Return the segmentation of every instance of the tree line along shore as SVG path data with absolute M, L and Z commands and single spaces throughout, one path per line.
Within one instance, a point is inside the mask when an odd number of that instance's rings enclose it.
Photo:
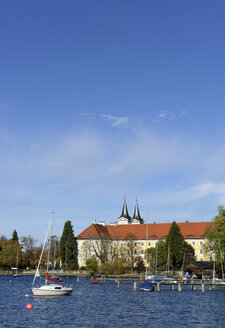
M 109 258 L 100 253 L 87 259 L 85 266 L 79 267 L 78 260 L 78 244 L 74 233 L 72 224 L 69 220 L 65 222 L 62 234 L 60 238 L 54 234 L 48 241 L 51 244 L 49 262 L 49 266 L 51 270 L 56 270 L 58 275 L 66 275 L 68 276 L 97 274 L 112 275 L 128 274 L 139 275 L 146 271 L 145 265 L 143 259 L 137 255 L 130 263 L 127 258 L 118 254 L 113 261 L 105 260 Z M 38 263 L 43 245 L 37 245 L 37 241 L 31 235 L 18 237 L 16 229 L 12 232 L 12 236 L 9 240 L 3 234 L 0 238 L 0 274 L 11 274 L 12 268 L 17 268 L 18 272 L 24 275 L 33 274 Z M 154 259 L 157 252 L 157 259 L 158 271 L 171 271 L 176 272 L 184 268 L 185 265 L 195 260 L 195 253 L 193 247 L 185 241 L 176 222 L 173 222 L 167 236 L 166 240 L 159 240 L 157 244 L 157 250 L 153 247 L 147 248 L 145 255 L 149 260 L 148 266 L 150 270 L 153 266 Z M 211 224 L 205 235 L 207 251 L 212 253 L 216 262 L 217 273 L 220 275 L 224 272 L 225 236 L 225 211 L 223 206 L 218 206 L 218 213 L 213 219 Z M 42 259 L 41 269 L 44 273 L 48 260 L 46 251 Z M 99 242 L 105 242 L 100 240 Z

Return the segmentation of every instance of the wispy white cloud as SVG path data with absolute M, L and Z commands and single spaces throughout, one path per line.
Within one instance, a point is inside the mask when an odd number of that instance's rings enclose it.
M 189 186 L 185 185 L 177 187 L 166 188 L 162 190 L 151 192 L 153 193 L 147 193 L 142 197 L 146 200 L 151 200 L 152 205 L 156 206 L 175 207 L 179 208 L 181 207 L 185 207 L 188 205 L 192 204 L 197 201 L 202 200 L 210 196 L 217 196 L 218 202 L 222 201 L 225 197 L 225 181 L 218 183 L 208 181 L 210 182 L 195 184 L 197 185 Z
M 2 155 L 2 159 L 0 163 L 0 169 L 2 177 L 17 181 L 26 182 L 34 181 L 34 184 L 42 181 L 52 184 L 82 183 L 83 187 L 91 181 L 96 181 L 103 185 L 113 181 L 140 181 L 161 175 L 178 174 L 184 172 L 202 171 L 202 175 L 206 175 L 211 169 L 211 155 L 207 152 L 202 151 L 203 145 L 199 142 L 189 140 L 188 142 L 183 140 L 178 137 L 165 137 L 155 136 L 147 131 L 121 136 L 102 135 L 98 133 L 84 131 L 67 135 L 53 140 L 45 139 L 35 151 L 28 152 L 26 148 L 16 141 L 11 147 L 10 152 L 6 148 Z M 214 152 L 214 166 L 216 166 L 216 159 L 219 155 Z M 225 160 L 221 161 L 222 159 L 219 152 L 220 165 L 225 164 Z M 209 175 L 210 180 L 213 181 L 213 177 Z
M 91 112 L 83 112 L 79 114 L 83 115 L 82 116 L 86 117 L 88 121 L 91 121 L 95 119 L 97 115 L 95 114 L 97 113 Z
M 154 135 L 148 131 L 114 134 L 96 131 L 92 129 L 63 135 L 55 135 L 51 138 L 47 135 L 40 140 L 36 140 L 40 146 L 33 151 L 28 145 L 32 142 L 24 143 L 24 139 L 12 138 L 7 139 L 11 147 L 2 147 L 0 166 L 0 174 L 1 186 L 0 191 L 1 207 L 17 208 L 26 203 L 36 211 L 57 206 L 62 213 L 75 216 L 74 220 L 84 220 L 80 224 L 83 228 L 89 224 L 93 217 L 98 218 L 106 212 L 107 206 L 102 205 L 107 202 L 110 209 L 108 216 L 109 221 L 114 219 L 110 206 L 126 193 L 128 200 L 139 196 L 142 214 L 146 209 L 153 210 L 160 215 L 165 214 L 164 219 L 168 218 L 170 214 L 193 217 L 193 213 L 197 213 L 198 202 L 207 202 L 205 218 L 209 206 L 213 207 L 215 211 L 218 204 L 225 202 L 225 182 L 218 179 L 224 171 L 225 163 L 224 153 L 222 145 L 216 149 L 212 150 L 202 143 L 177 137 Z M 215 200 L 206 201 L 210 198 Z M 21 210 L 20 216 L 24 215 Z M 208 214 L 206 218 L 211 219 Z
M 174 119 L 176 118 L 176 114 L 170 111 L 162 110 L 164 111 L 161 111 L 158 117 L 159 119 L 164 118 Z
M 97 133 L 89 132 L 85 131 L 80 133 L 72 134 L 53 140 L 47 140 L 41 143 L 34 153 L 34 150 L 29 152 L 16 141 L 14 145 L 11 145 L 11 151 L 4 154 L 0 163 L 1 175 L 11 180 L 19 181 L 23 184 L 33 182 L 33 186 L 41 183 L 66 184 L 70 183 L 89 188 L 91 181 L 103 185 L 110 183 L 116 184 L 119 180 L 125 182 L 146 179 L 162 174 L 169 174 L 185 168 L 191 167 L 194 158 L 199 153 L 199 148 L 197 144 L 185 144 L 179 140 L 172 138 L 163 139 L 145 132 L 137 135 L 131 134 L 124 137 L 107 135 L 102 136 Z
M 129 118 L 127 117 L 122 117 L 114 116 L 106 114 L 102 114 L 104 113 L 100 114 L 101 117 L 106 120 L 110 122 L 111 126 L 116 127 L 124 127 L 126 128 L 132 126 L 132 125 Z
M 157 122 L 158 122 L 163 119 L 173 120 L 179 118 L 184 117 L 187 113 L 188 112 L 184 109 L 176 113 L 168 110 L 162 110 L 159 114 L 156 120 L 154 121 Z
M 208 181 L 210 182 L 201 183 L 191 186 L 185 185 L 177 187 L 172 185 L 170 188 L 162 188 L 149 192 L 141 193 L 140 198 L 143 204 L 143 208 L 147 208 L 151 214 L 151 218 L 157 218 L 157 222 L 165 222 L 166 218 L 170 218 L 171 222 L 173 220 L 183 221 L 185 219 L 189 219 L 195 221 L 203 220 L 210 221 L 216 214 L 216 210 L 218 206 L 225 203 L 225 181 L 220 182 L 216 182 Z
M 180 111 L 179 114 L 180 117 L 184 117 L 187 113 L 187 110 L 184 109 Z

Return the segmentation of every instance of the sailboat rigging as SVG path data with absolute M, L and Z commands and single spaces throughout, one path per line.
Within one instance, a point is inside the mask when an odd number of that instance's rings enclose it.
M 59 278 L 55 273 L 56 263 L 56 241 L 54 244 L 54 254 L 53 265 L 52 274 L 52 278 L 56 279 L 60 279 Z
M 169 275 L 170 267 L 170 244 L 168 244 L 168 249 L 167 264 L 167 277 Z
M 145 249 L 146 255 L 146 270 L 145 277 L 144 281 L 140 284 L 140 291 L 145 291 L 149 292 L 150 291 L 154 291 L 154 286 L 151 282 L 146 279 L 148 279 L 148 275 L 147 270 L 148 272 L 147 263 L 147 248 L 148 232 L 148 221 L 146 224 L 146 251 Z
M 54 212 L 53 210 L 52 214 L 48 228 L 46 234 L 41 254 L 36 271 L 33 281 L 32 286 L 32 291 L 35 296 L 59 296 L 68 295 L 72 293 L 73 291 L 73 287 L 72 285 L 68 286 L 66 286 L 59 284 L 52 284 L 48 283 L 51 281 L 54 282 L 63 283 L 63 280 L 59 279 L 51 278 L 48 273 L 49 269 L 50 252 L 51 242 L 52 231 L 53 227 L 54 216 Z M 45 279 L 45 284 L 40 286 L 41 287 L 34 287 L 35 282 L 37 277 L 41 278 L 39 270 L 41 262 L 43 256 L 46 243 L 49 237 L 48 250 L 47 265 L 47 269 Z
M 17 277 L 19 277 L 18 270 L 18 246 L 17 249 L 17 254 L 16 263 L 16 267 L 14 268 L 12 268 L 13 273 L 13 277 L 19 278 Z

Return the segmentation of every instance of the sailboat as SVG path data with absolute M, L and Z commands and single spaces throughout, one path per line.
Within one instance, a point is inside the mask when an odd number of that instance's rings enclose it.
M 41 254 L 36 271 L 33 281 L 32 286 L 32 291 L 35 297 L 36 296 L 62 296 L 71 294 L 73 291 L 73 287 L 72 285 L 68 286 L 64 286 L 63 281 L 64 280 L 52 278 L 49 275 L 48 271 L 50 252 L 51 240 L 50 236 L 52 235 L 52 231 L 54 218 L 54 212 L 53 210 L 52 214 L 48 228 L 46 234 Z M 37 277 L 41 278 L 39 271 L 40 264 L 42 259 L 46 243 L 48 238 L 49 238 L 48 249 L 47 270 L 45 278 L 45 284 L 42 285 L 38 287 L 34 287 L 35 282 Z M 53 282 L 58 282 L 58 284 L 54 283 L 50 283 Z
M 147 280 L 148 279 L 147 272 L 148 271 L 147 266 L 147 248 L 148 232 L 148 221 L 146 224 L 146 272 L 144 281 L 140 284 L 140 291 L 142 291 L 149 292 L 154 291 L 154 287 L 153 283 Z
M 219 248 L 220 252 L 221 266 L 222 279 L 216 278 L 216 251 L 215 254 L 213 269 L 213 274 L 212 283 L 215 285 L 213 286 L 219 285 L 219 286 L 224 288 L 225 286 L 225 282 L 223 278 L 224 277 L 223 270 L 223 264 L 221 254 L 221 248 Z M 219 245 L 220 247 L 220 244 Z

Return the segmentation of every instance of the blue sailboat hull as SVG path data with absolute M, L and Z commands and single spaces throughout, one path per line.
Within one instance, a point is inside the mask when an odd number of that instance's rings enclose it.
M 140 286 L 140 291 L 145 291 L 150 292 L 154 291 L 154 285 L 151 283 L 147 281 L 144 281 L 144 283 L 141 283 Z

